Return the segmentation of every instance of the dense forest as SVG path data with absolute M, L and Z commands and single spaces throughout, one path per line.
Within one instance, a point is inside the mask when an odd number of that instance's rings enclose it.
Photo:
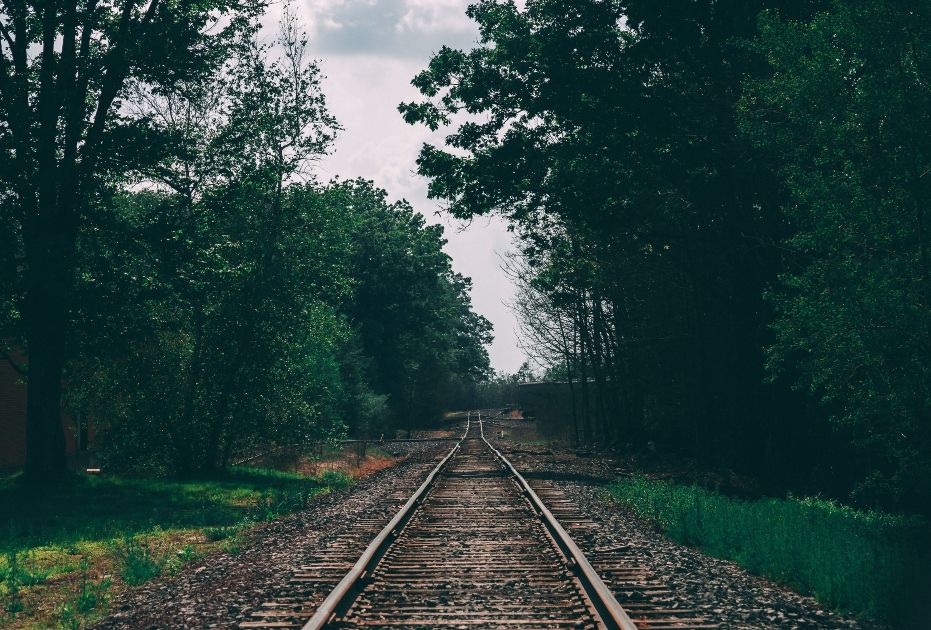
M 749 1 L 529 0 L 523 3 L 483 0 L 468 9 L 482 36 L 473 50 L 440 49 L 413 82 L 425 99 L 399 107 L 408 122 L 448 131 L 444 146 L 425 145 L 418 170 L 430 179 L 430 192 L 461 219 L 494 213 L 506 218 L 519 238 L 520 252 L 508 265 L 518 284 L 525 345 L 550 376 L 571 382 L 581 410 L 572 429 L 577 441 L 613 446 L 657 441 L 712 463 L 754 473 L 772 490 L 822 493 L 870 506 L 926 511 L 931 502 L 931 208 L 931 4 L 913 1 Z
M 320 72 L 295 13 L 286 8 L 275 41 L 260 35 L 261 4 L 247 1 L 184 3 L 104 3 L 75 1 L 37 5 L 5 1 L 0 30 L 0 352 L 28 381 L 27 479 L 58 478 L 66 471 L 61 407 L 81 424 L 93 420 L 100 430 L 101 457 L 108 470 L 159 473 L 210 471 L 227 464 L 234 455 L 262 445 L 305 443 L 352 433 L 365 437 L 437 417 L 448 390 L 488 374 L 489 323 L 471 310 L 469 280 L 453 272 L 440 227 L 430 225 L 405 202 L 389 202 L 386 192 L 363 180 L 318 182 L 311 164 L 329 151 L 340 126 L 327 109 Z
M 16 627 L 158 627 L 352 625 L 361 610 L 369 623 L 595 625 L 662 620 L 701 627 L 926 627 L 931 548 L 931 3 L 926 0 L 380 0 L 290 3 L 264 0 L 0 0 L 0 625 Z M 445 218 L 467 224 L 487 215 L 507 224 L 514 247 L 500 256 L 526 362 L 512 375 L 491 370 L 492 323 L 472 309 L 472 281 L 454 270 L 443 228 L 354 168 L 416 194 L 424 184 Z M 343 127 L 352 124 L 362 150 L 324 179 Z M 427 561 L 440 583 L 421 598 L 408 579 Z M 489 544 L 511 560 L 489 566 Z M 323 63 L 337 83 L 327 100 Z
M 769 490 L 827 494 L 870 506 L 923 511 L 931 504 L 931 210 L 931 8 L 924 2 L 752 1 L 529 0 L 525 3 L 479 0 L 467 11 L 481 35 L 473 50 L 440 49 L 412 82 L 424 99 L 399 106 L 407 122 L 447 132 L 445 146 L 423 146 L 418 169 L 453 217 L 505 216 L 520 248 L 508 262 L 526 348 L 548 377 L 569 382 L 579 412 L 566 420 L 576 442 L 614 448 L 656 442 L 759 477 Z M 318 66 L 297 18 L 286 9 L 275 41 L 259 36 L 264 3 L 257 0 L 210 0 L 198 3 L 69 1 L 39 5 L 9 0 L 0 15 L 0 353 L 28 382 L 28 478 L 55 478 L 64 472 L 63 407 L 79 424 L 92 419 L 101 426 L 104 462 L 115 469 L 161 472 L 213 469 L 256 445 L 330 438 L 348 433 L 373 436 L 434 418 L 444 404 L 513 391 L 518 377 L 500 376 L 482 391 L 474 386 L 489 377 L 490 322 L 471 311 L 469 280 L 453 272 L 440 229 L 366 180 L 317 181 L 312 164 L 330 151 L 341 126 L 328 111 Z

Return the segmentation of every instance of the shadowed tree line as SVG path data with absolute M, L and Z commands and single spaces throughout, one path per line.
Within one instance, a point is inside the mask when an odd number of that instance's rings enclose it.
M 535 363 L 572 382 L 580 410 L 573 429 L 579 441 L 615 445 L 658 440 L 718 464 L 756 473 L 773 491 L 789 489 L 852 498 L 862 504 L 926 511 L 931 499 L 931 278 L 928 195 L 931 177 L 931 10 L 926 2 L 747 1 L 528 0 L 521 9 L 513 2 L 483 0 L 468 9 L 482 34 L 474 50 L 441 49 L 413 82 L 425 99 L 399 108 L 408 122 L 449 130 L 445 147 L 424 145 L 418 163 L 434 197 L 447 200 L 452 214 L 463 219 L 493 213 L 506 217 L 519 237 L 521 254 L 509 264 L 519 288 L 515 306 Z
M 111 469 L 157 472 L 191 472 L 224 466 L 236 452 L 261 444 L 325 439 L 351 431 L 363 436 L 434 417 L 450 384 L 485 377 L 490 324 L 471 310 L 468 280 L 452 272 L 440 227 L 429 226 L 406 202 L 389 203 L 385 192 L 362 180 L 317 182 L 310 166 L 329 150 L 339 125 L 326 109 L 319 68 L 309 56 L 307 39 L 290 9 L 285 10 L 276 41 L 260 44 L 258 20 L 264 6 L 257 2 L 74 1 L 34 4 L 9 0 L 0 7 L 0 335 L 4 356 L 23 373 L 28 385 L 27 478 L 52 480 L 64 474 L 65 458 L 60 408 L 101 427 L 102 458 Z M 14 349 L 25 350 L 25 364 L 15 359 Z

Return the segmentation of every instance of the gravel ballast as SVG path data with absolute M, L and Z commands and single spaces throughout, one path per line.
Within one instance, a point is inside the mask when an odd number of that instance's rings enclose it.
M 579 457 L 569 449 L 512 442 L 506 438 L 492 437 L 491 441 L 533 485 L 542 483 L 557 487 L 593 525 L 586 536 L 577 536 L 576 541 L 597 567 L 598 550 L 621 548 L 655 579 L 665 584 L 674 594 L 674 605 L 680 608 L 698 610 L 709 622 L 720 624 L 722 628 L 756 629 L 765 628 L 813 628 L 836 629 L 883 628 L 881 625 L 828 611 L 811 597 L 801 595 L 783 586 L 748 572 L 733 562 L 711 557 L 669 539 L 654 525 L 637 516 L 631 509 L 610 498 L 605 487 L 620 474 L 630 472 L 625 463 L 602 457 Z M 496 422 L 495 437 L 499 429 L 507 436 L 512 425 L 522 421 L 502 420 Z M 624 593 L 614 593 L 623 605 Z
M 95 624 L 95 628 L 167 629 L 232 628 L 248 618 L 251 611 L 274 596 L 296 568 L 308 563 L 322 548 L 348 531 L 358 518 L 383 518 L 386 524 L 396 511 L 396 502 L 389 497 L 401 488 L 413 491 L 451 447 L 449 442 L 392 443 L 391 450 L 409 455 L 403 462 L 367 477 L 347 488 L 333 492 L 317 500 L 310 508 L 259 527 L 252 532 L 238 554 L 216 553 L 188 565 L 176 577 L 161 577 L 124 592 L 112 602 L 109 615 Z
M 450 442 L 422 442 L 391 446 L 410 455 L 402 463 L 362 479 L 354 485 L 319 499 L 309 509 L 257 528 L 238 554 L 217 553 L 186 566 L 178 576 L 159 578 L 123 593 L 112 603 L 110 615 L 95 625 L 99 628 L 231 628 L 248 619 L 252 611 L 271 598 L 297 568 L 307 564 L 324 548 L 345 534 L 358 518 L 381 518 L 387 523 L 396 511 L 399 491 L 412 492 L 451 446 Z M 622 549 L 655 579 L 670 587 L 677 607 L 699 611 L 704 619 L 723 628 L 879 628 L 826 610 L 813 599 L 750 573 L 731 562 L 713 558 L 667 539 L 656 527 L 606 495 L 605 485 L 626 470 L 624 463 L 600 457 L 579 457 L 567 449 L 517 443 L 491 436 L 502 430 L 506 437 L 510 421 L 498 421 L 486 434 L 531 482 L 559 489 L 591 526 L 589 531 L 581 532 L 576 541 L 594 559 L 601 549 Z M 616 593 L 622 604 L 624 593 Z

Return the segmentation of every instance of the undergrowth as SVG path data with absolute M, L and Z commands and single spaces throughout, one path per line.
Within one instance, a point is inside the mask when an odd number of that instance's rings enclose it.
M 142 539 L 132 536 L 126 536 L 121 542 L 114 544 L 115 555 L 118 559 L 123 580 L 128 586 L 135 586 L 146 582 L 151 579 L 160 575 L 168 558 L 154 551 L 149 543 Z
M 711 555 L 735 561 L 754 573 L 765 575 L 805 593 L 809 593 L 831 608 L 900 625 L 911 625 L 915 605 L 928 584 L 927 571 L 931 557 L 931 531 L 925 521 L 919 518 L 872 511 L 862 511 L 821 499 L 772 498 L 749 501 L 737 499 L 694 486 L 685 486 L 639 476 L 617 480 L 608 490 L 614 498 L 631 506 L 639 515 L 657 523 L 673 540 L 700 548 Z

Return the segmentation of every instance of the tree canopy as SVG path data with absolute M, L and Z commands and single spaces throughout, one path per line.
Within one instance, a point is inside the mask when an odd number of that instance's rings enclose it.
M 557 368 L 577 385 L 581 440 L 619 444 L 658 438 L 716 463 L 754 471 L 773 487 L 850 494 L 865 502 L 918 506 L 929 496 L 929 439 L 927 243 L 926 171 L 928 82 L 926 8 L 918 3 L 873 2 L 852 8 L 838 2 L 673 2 L 528 0 L 522 8 L 513 2 L 481 0 L 468 9 L 481 30 L 480 44 L 471 50 L 441 49 L 412 81 L 425 98 L 399 107 L 407 122 L 448 129 L 444 146 L 424 145 L 418 163 L 434 197 L 446 200 L 457 218 L 496 213 L 508 219 L 520 238 L 523 262 L 516 266 L 525 339 L 544 368 Z
M 362 180 L 318 182 L 311 164 L 327 153 L 340 126 L 328 110 L 317 63 L 309 57 L 308 41 L 293 11 L 286 7 L 276 41 L 260 43 L 257 5 L 214 3 L 187 10 L 155 2 L 143 10 L 128 2 L 122 15 L 108 4 L 41 10 L 47 24 L 14 7 L 0 21 L 25 40 L 75 29 L 81 68 L 71 68 L 67 43 L 33 57 L 24 69 L 2 66 L 3 80 L 22 83 L 23 94 L 3 90 L 0 136 L 8 156 L 0 182 L 4 230 L 1 338 L 5 347 L 25 349 L 29 401 L 29 476 L 54 477 L 65 463 L 59 400 L 79 425 L 91 418 L 100 428 L 103 458 L 108 468 L 157 473 L 210 470 L 228 463 L 235 454 L 271 444 L 292 444 L 336 438 L 350 432 L 365 437 L 398 427 L 409 428 L 438 414 L 445 389 L 486 377 L 491 324 L 471 310 L 469 280 L 453 273 L 440 227 L 430 226 L 405 202 L 388 202 L 387 193 Z M 94 112 L 58 102 L 57 132 L 46 138 L 41 129 L 17 130 L 20 96 L 40 113 L 46 89 L 62 98 L 84 79 L 80 102 L 101 101 Z M 28 206 L 46 181 L 64 187 L 74 174 L 75 186 L 54 191 L 45 211 Z M 17 58 L 20 40 L 5 32 L 0 61 Z M 44 166 L 18 143 L 22 131 L 32 152 L 49 151 L 59 162 Z M 54 63 L 58 74 L 32 82 Z M 114 37 L 130 38 L 120 48 Z

